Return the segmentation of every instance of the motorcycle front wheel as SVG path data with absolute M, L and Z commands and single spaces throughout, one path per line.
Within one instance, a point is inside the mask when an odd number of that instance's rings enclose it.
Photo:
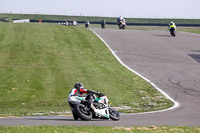
M 115 121 L 118 121 L 120 119 L 120 115 L 119 112 L 118 112 L 113 108 L 109 108 L 109 114 L 111 119 Z
M 74 106 L 74 111 L 79 117 L 80 118 L 82 119 L 80 120 L 87 120 L 87 121 L 92 119 L 92 112 L 86 109 L 86 107 L 82 104 L 78 104 Z
M 74 120 L 78 120 L 79 117 L 77 115 L 74 111 L 74 104 L 69 103 L 73 116 Z
M 73 112 L 73 116 L 74 120 L 78 120 L 79 117 L 74 113 Z

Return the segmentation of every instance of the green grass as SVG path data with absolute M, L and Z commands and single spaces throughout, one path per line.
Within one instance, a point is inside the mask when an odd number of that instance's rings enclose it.
M 63 114 L 70 110 L 66 100 L 70 90 L 76 82 L 81 82 L 85 84 L 86 89 L 90 89 L 100 91 L 106 94 L 110 100 L 112 106 L 128 106 L 132 109 L 126 110 L 120 110 L 124 112 L 144 112 L 169 108 L 173 104 L 149 84 L 122 66 L 114 57 L 102 42 L 90 31 L 82 27 L 72 27 L 60 26 L 53 24 L 32 24 L 34 23 L 24 24 L 0 23 L 0 97 L 0 115 L 34 115 L 31 113 L 40 113 L 51 114 L 51 112 L 60 112 Z
M 23 133 L 38 133 L 36 132 L 43 133 L 108 133 L 106 132 L 113 133 L 156 133 L 154 132 L 159 133 L 199 133 L 200 131 L 200 127 L 186 127 L 182 126 L 176 127 L 166 127 L 162 126 L 156 127 L 157 126 L 147 127 L 106 127 L 88 126 L 83 126 L 85 127 L 79 126 L 39 126 L 35 127 L 23 126 L 19 126 L 15 127 L 0 127 L 0 133 Z
M 195 27 L 191 28 L 193 27 L 187 28 L 189 27 L 185 28 L 187 27 L 178 29 L 178 31 L 188 32 L 200 34 L 200 27 Z

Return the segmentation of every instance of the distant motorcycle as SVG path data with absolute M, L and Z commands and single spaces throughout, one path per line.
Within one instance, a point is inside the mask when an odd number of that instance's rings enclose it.
M 88 107 L 88 104 L 87 97 L 81 97 L 77 96 L 76 98 L 69 97 L 68 100 L 69 103 L 73 114 L 74 119 L 77 120 L 80 118 L 82 120 L 91 120 L 92 118 L 103 119 L 111 119 L 115 121 L 118 121 L 120 118 L 120 116 L 118 112 L 108 104 L 109 100 L 108 100 L 107 96 L 101 93 L 96 96 L 93 94 L 88 94 L 91 95 L 95 98 L 94 99 L 93 103 L 94 107 L 101 113 L 98 113 Z
M 126 23 L 122 21 L 119 21 L 118 23 L 119 29 L 125 29 L 126 27 Z
M 171 36 L 175 37 L 176 36 L 175 32 L 175 28 L 173 26 L 171 29 L 170 27 L 170 32 Z

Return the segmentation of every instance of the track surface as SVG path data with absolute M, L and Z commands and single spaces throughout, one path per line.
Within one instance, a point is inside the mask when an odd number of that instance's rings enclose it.
M 48 116 L 26 117 L 12 118 L 14 117 L 6 118 L 0 118 L 0 125 L 48 125 L 87 125 L 110 126 L 140 126 L 163 125 L 171 125 L 200 126 L 200 55 L 200 35 L 181 32 L 177 33 L 177 37 L 171 37 L 167 31 L 146 31 L 124 30 L 102 29 L 91 29 L 102 37 L 120 59 L 128 66 L 150 80 L 175 100 L 180 103 L 179 107 L 172 110 L 156 113 L 143 114 L 121 115 L 121 119 L 119 121 L 105 120 L 81 121 L 74 121 L 71 116 Z

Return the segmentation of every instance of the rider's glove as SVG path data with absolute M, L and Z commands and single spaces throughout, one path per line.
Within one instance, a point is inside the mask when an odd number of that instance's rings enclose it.
M 101 92 L 97 92 L 97 95 L 101 95 L 102 93 Z

